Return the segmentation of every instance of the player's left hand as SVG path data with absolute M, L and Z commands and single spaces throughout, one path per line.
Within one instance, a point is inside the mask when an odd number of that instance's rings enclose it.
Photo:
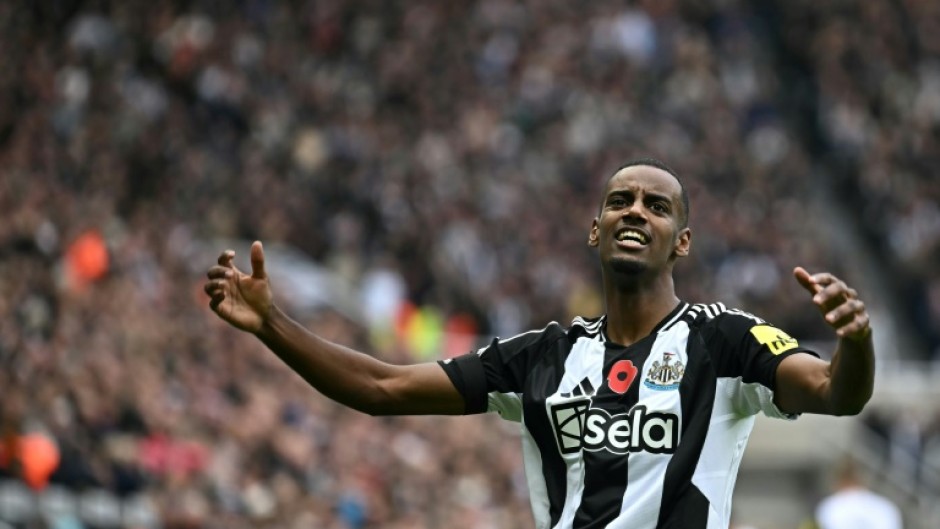
M 810 275 L 803 267 L 796 267 L 793 272 L 796 279 L 813 297 L 813 303 L 818 307 L 827 323 L 834 329 L 839 337 L 855 341 L 860 341 L 867 338 L 871 334 L 870 319 L 864 304 L 858 297 L 858 292 L 843 281 L 830 273 L 824 272 Z

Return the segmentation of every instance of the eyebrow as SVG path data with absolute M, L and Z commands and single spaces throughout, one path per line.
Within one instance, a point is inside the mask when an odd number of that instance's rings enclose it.
M 674 204 L 674 200 L 669 196 L 657 193 L 653 193 L 647 192 L 644 197 L 651 199 L 655 201 L 664 201 L 670 204 Z
M 647 201 L 651 200 L 656 201 L 665 201 L 672 205 L 675 201 L 668 195 L 655 192 L 644 192 L 644 199 Z M 627 189 L 622 189 L 620 190 L 614 190 L 608 193 L 605 199 L 605 203 L 610 199 L 615 197 L 632 196 L 637 195 L 634 191 Z

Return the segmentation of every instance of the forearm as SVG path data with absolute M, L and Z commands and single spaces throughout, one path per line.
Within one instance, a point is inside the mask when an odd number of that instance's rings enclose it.
M 840 415 L 854 415 L 860 412 L 873 394 L 875 366 L 875 357 L 870 331 L 866 336 L 856 339 L 843 338 L 839 340 L 830 365 L 830 383 L 829 402 L 832 414 Z
M 228 249 L 220 255 L 217 265 L 209 268 L 204 289 L 210 300 L 210 308 L 223 319 L 237 328 L 254 334 L 293 370 L 324 395 L 342 404 L 370 414 L 461 414 L 465 408 L 463 398 L 440 366 L 431 362 L 406 366 L 393 365 L 323 339 L 308 331 L 280 311 L 274 304 L 264 264 L 264 253 L 260 241 L 255 241 L 251 248 L 252 275 L 239 272 L 232 263 L 234 252 Z
M 874 383 L 875 360 L 871 335 L 870 320 L 864 304 L 858 297 L 858 292 L 828 272 L 811 275 L 801 267 L 796 267 L 793 272 L 797 280 L 813 297 L 813 302 L 839 338 L 831 363 L 807 355 L 792 355 L 783 359 L 777 369 L 777 389 L 775 398 L 781 409 L 794 413 L 806 412 L 836 415 L 855 415 L 861 411 L 872 395 Z
M 349 407 L 368 413 L 376 413 L 382 402 L 389 401 L 382 382 L 390 376 L 394 367 L 372 357 L 326 340 L 308 331 L 274 306 L 267 319 L 256 335 L 265 345 L 312 386 L 329 398 Z

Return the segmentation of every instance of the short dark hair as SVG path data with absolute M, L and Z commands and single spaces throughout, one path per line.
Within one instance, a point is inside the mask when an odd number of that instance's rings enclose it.
M 662 161 L 658 159 L 650 157 L 631 159 L 623 165 L 612 175 L 608 178 L 608 182 L 614 176 L 625 169 L 636 166 L 647 166 L 656 168 L 664 171 L 674 177 L 680 186 L 681 194 L 681 199 L 683 208 L 682 227 L 688 227 L 690 210 L 690 199 L 682 180 L 674 170 Z

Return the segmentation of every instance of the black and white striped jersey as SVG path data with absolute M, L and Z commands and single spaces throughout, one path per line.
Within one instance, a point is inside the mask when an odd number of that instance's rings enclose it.
M 707 305 L 682 303 L 645 338 L 627 347 L 606 340 L 606 316 L 593 319 L 576 318 L 567 329 L 557 323 L 504 340 L 495 339 L 479 351 L 440 363 L 466 401 L 468 414 L 496 411 L 505 419 L 521 422 L 523 454 L 537 529 L 617 528 L 622 529 L 728 529 L 731 510 L 731 497 L 738 468 L 757 413 L 791 419 L 772 402 L 776 367 L 785 356 L 806 350 L 784 332 L 747 313 L 718 304 Z

